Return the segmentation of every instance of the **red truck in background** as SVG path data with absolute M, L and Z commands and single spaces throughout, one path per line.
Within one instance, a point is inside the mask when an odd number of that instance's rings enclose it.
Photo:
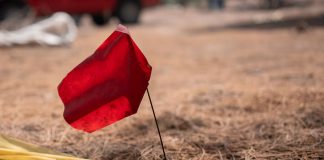
M 148 7 L 156 5 L 160 3 L 160 0 L 24 0 L 0 0 L 0 12 L 4 12 L 10 7 L 14 6 L 14 3 L 19 4 L 25 3 L 28 7 L 35 11 L 38 16 L 44 16 L 52 14 L 56 12 L 62 11 L 70 14 L 75 16 L 80 15 L 86 14 L 90 14 L 95 24 L 99 25 L 103 25 L 107 23 L 111 17 L 116 17 L 123 23 L 137 23 L 142 9 Z M 0 18 L 5 19 L 6 13 L 0 13 Z

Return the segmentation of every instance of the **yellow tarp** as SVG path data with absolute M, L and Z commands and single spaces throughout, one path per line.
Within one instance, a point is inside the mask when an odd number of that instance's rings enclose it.
M 83 159 L 74 157 L 64 154 L 56 152 L 31 144 L 22 141 L 7 137 L 3 135 L 0 135 L 0 160 L 85 160 Z

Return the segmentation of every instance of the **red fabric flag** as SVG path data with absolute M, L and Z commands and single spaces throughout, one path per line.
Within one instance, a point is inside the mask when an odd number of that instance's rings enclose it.
M 95 53 L 86 59 L 67 74 L 58 87 L 58 92 L 65 106 L 64 115 L 65 120 L 73 127 L 90 133 L 113 123 L 126 117 L 136 113 L 146 90 L 148 86 L 148 82 L 150 78 L 152 69 L 145 57 L 130 36 L 126 27 L 119 25 L 115 31 L 102 43 Z

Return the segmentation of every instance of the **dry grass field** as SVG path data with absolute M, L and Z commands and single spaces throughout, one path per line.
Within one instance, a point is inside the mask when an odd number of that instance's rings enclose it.
M 144 24 L 130 27 L 131 34 L 146 56 L 153 67 L 153 74 L 149 86 L 157 114 L 169 159 L 195 160 L 234 159 L 324 159 L 324 27 L 311 27 L 300 34 L 290 27 L 264 30 L 254 29 L 238 29 L 204 30 L 202 26 L 186 23 L 187 28 L 168 21 L 159 23 L 153 20 L 157 16 L 165 16 L 164 12 L 148 11 L 144 17 Z M 162 156 L 157 134 L 147 96 L 143 99 L 138 113 L 104 129 L 91 134 L 82 133 L 71 128 L 62 118 L 63 106 L 57 94 L 56 87 L 68 71 L 92 53 L 101 42 L 113 31 L 115 26 L 112 24 L 107 27 L 97 28 L 87 25 L 80 27 L 78 39 L 71 46 L 60 48 L 29 46 L 0 49 L 0 133 L 21 139 L 59 151 L 85 158 L 98 160 L 111 159 L 140 159 L 147 160 L 158 159 Z

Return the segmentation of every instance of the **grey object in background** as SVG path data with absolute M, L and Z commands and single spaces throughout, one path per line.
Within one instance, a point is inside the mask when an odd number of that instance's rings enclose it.
M 59 12 L 48 18 L 33 24 L 14 31 L 0 31 L 0 47 L 2 46 L 8 47 L 16 45 L 27 45 L 36 44 L 50 46 L 58 46 L 67 45 L 71 43 L 75 40 L 77 33 L 77 28 L 73 18 L 69 15 L 63 12 Z
M 208 3 L 209 9 L 223 9 L 225 4 L 225 0 L 208 0 Z

